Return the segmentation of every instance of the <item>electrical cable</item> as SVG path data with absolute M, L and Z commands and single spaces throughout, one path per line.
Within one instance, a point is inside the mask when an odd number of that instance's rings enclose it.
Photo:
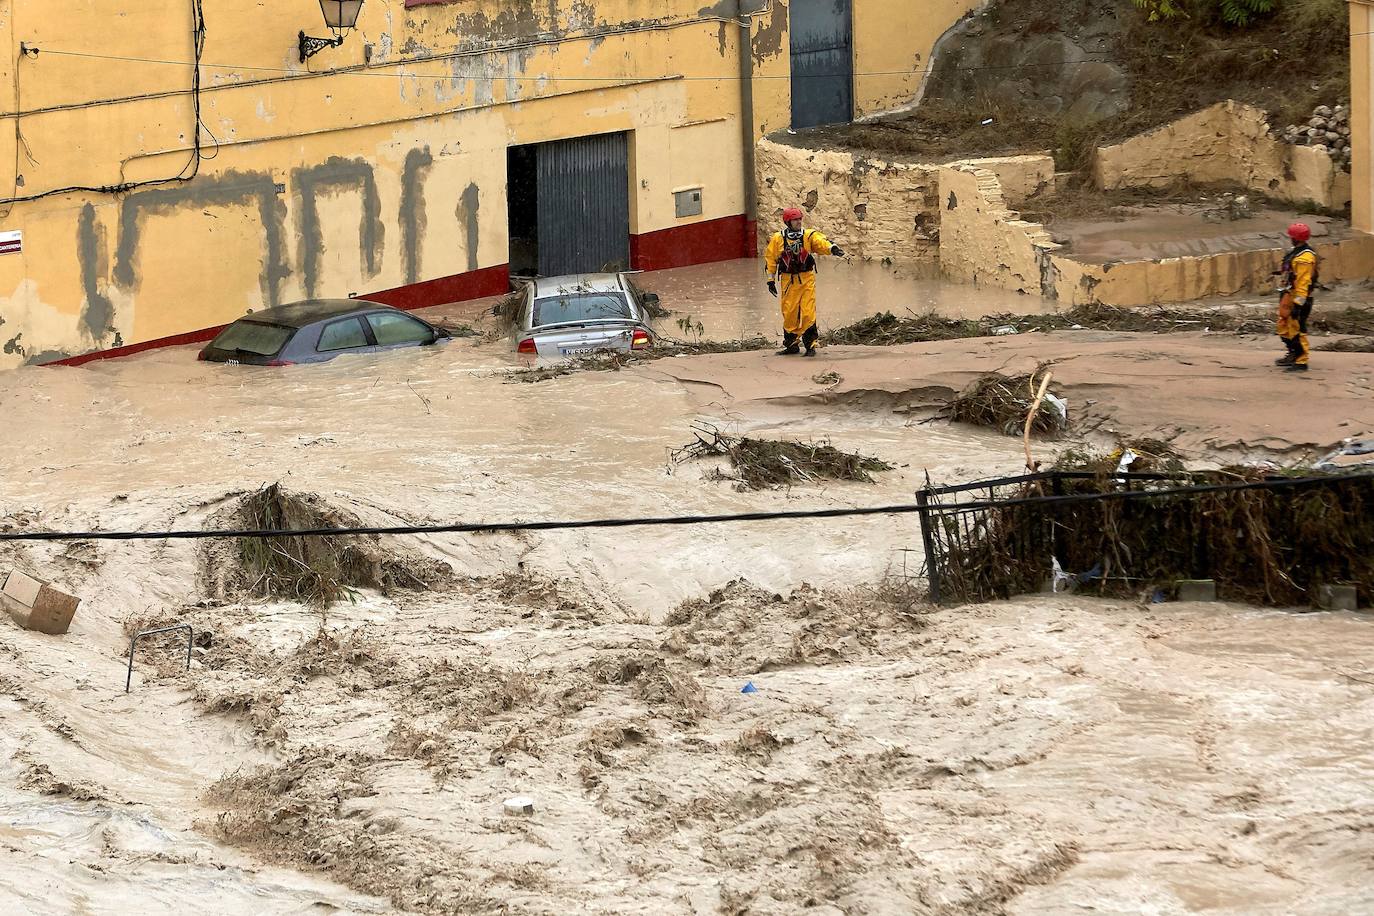
M 194 138 L 190 158 L 177 174 L 168 178 L 139 180 L 133 182 L 123 181 L 114 185 L 94 186 L 76 185 L 53 189 L 35 194 L 0 199 L 0 205 L 12 208 L 13 204 L 28 202 L 69 193 L 123 193 L 137 188 L 188 182 L 197 176 L 203 156 L 201 131 L 204 126 L 201 116 L 201 63 L 207 32 L 203 12 L 203 0 L 191 0 L 193 19 L 193 62 L 181 62 L 181 66 L 192 66 L 193 72 L 191 92 L 194 120 Z M 19 127 L 19 118 L 26 113 L 17 110 L 14 114 L 18 136 L 22 137 Z M 18 86 L 18 66 L 15 67 L 16 91 Z M 35 55 L 43 52 L 42 48 L 31 48 Z M 17 155 L 16 151 L 16 177 L 18 173 Z M 216 156 L 218 152 L 218 142 L 216 138 Z
M 1136 490 L 976 501 L 943 505 L 936 503 L 786 511 L 682 516 L 615 518 L 529 522 L 461 523 L 438 525 L 385 526 L 302 529 L 244 529 L 125 532 L 0 532 L 0 542 L 91 540 L 120 541 L 149 540 L 193 540 L 239 538 L 257 539 L 331 536 L 502 533 L 536 531 L 692 526 L 707 524 L 920 514 L 934 516 L 1030 505 L 1049 505 L 1267 489 L 1289 489 L 1307 486 L 1360 481 L 1374 485 L 1374 473 L 1334 476 L 1270 479 L 1232 484 L 1216 484 L 1144 491 Z

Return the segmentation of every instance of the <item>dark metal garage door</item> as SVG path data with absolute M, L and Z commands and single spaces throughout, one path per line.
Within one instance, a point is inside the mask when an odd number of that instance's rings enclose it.
M 852 0 L 792 0 L 790 11 L 792 126 L 797 129 L 852 121 L 853 110 Z
M 619 133 L 538 144 L 538 271 L 545 276 L 629 269 L 629 187 L 627 134 Z

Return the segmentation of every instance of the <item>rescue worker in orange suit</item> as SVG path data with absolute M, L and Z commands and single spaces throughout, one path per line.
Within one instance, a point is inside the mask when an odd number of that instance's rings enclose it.
M 818 230 L 803 230 L 803 210 L 790 208 L 783 212 L 784 230 L 774 234 L 766 250 L 765 263 L 768 290 L 775 297 L 780 297 L 784 334 L 784 347 L 777 355 L 798 355 L 805 348 L 804 356 L 815 357 L 817 338 L 816 255 L 844 257 L 843 249 L 831 242 Z
M 1288 235 L 1295 247 L 1285 256 L 1281 268 L 1274 274 L 1281 277 L 1279 316 L 1276 329 L 1289 353 L 1275 362 L 1290 372 L 1307 372 L 1310 354 L 1307 327 L 1313 304 L 1313 294 L 1319 286 L 1319 257 L 1308 243 L 1311 236 L 1310 227 L 1303 223 L 1296 223 L 1288 228 Z

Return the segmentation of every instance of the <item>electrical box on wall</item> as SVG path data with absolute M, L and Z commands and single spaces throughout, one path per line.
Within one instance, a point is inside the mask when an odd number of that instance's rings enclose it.
M 703 215 L 703 204 L 702 200 L 703 192 L 702 187 L 695 187 L 675 191 L 676 217 L 681 218 Z

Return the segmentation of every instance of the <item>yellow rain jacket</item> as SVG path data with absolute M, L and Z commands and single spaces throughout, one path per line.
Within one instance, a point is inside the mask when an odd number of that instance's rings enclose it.
M 786 342 L 789 346 L 801 338 L 814 342 L 817 335 L 816 255 L 831 255 L 833 246 L 831 242 L 818 230 L 805 230 L 800 245 L 790 252 L 783 232 L 774 233 L 765 253 L 765 268 L 768 278 L 777 281 Z

